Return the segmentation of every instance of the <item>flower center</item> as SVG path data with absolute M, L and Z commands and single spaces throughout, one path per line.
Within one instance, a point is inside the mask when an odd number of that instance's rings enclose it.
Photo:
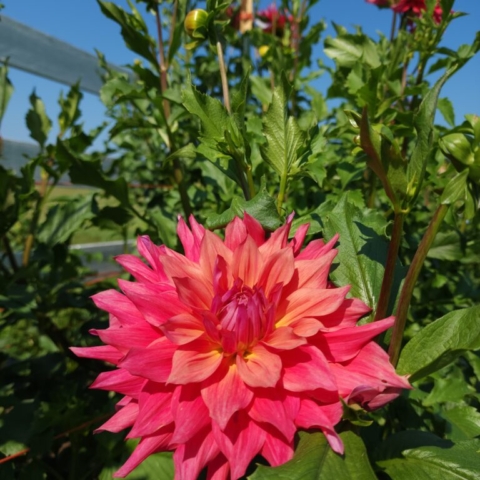
M 217 312 L 217 317 L 219 321 L 218 327 L 221 332 L 222 346 L 226 354 L 238 353 L 242 354 L 257 343 L 271 327 L 270 322 L 268 320 L 272 315 L 268 315 L 269 305 L 262 288 L 244 286 L 242 281 L 238 279 L 230 290 L 223 295 Z

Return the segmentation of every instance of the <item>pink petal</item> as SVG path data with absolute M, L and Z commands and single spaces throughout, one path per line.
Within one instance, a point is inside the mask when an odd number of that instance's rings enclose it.
M 271 352 L 261 344 L 257 344 L 245 358 L 241 355 L 236 355 L 236 364 L 238 368 L 238 372 L 243 381 L 248 385 L 252 387 L 274 387 L 280 378 L 282 363 L 279 356 Z
M 202 469 L 219 454 L 219 449 L 215 441 L 211 432 L 206 429 L 197 434 L 196 436 L 186 443 L 178 446 L 173 456 L 175 467 L 175 478 L 183 480 L 197 480 Z
M 282 353 L 282 359 L 284 372 L 282 376 L 284 388 L 293 392 L 300 392 L 319 389 L 335 392 L 337 389 L 335 379 L 322 352 L 315 347 L 310 345 L 304 345 L 292 351 L 286 351 Z
M 334 426 L 341 420 L 342 414 L 342 406 L 340 402 L 329 405 L 320 405 L 313 401 L 308 399 L 301 400 L 301 406 L 295 423 L 302 428 L 309 429 L 316 427 L 320 428 L 325 435 L 331 447 L 337 453 L 344 454 L 344 446 L 342 440 L 335 431 Z
M 190 230 L 181 216 L 178 216 L 177 233 L 183 246 L 186 257 L 194 262 L 198 262 L 200 255 L 200 250 L 201 240 L 198 236 L 194 236 Z
M 175 284 L 179 299 L 180 299 L 184 306 L 187 306 L 195 310 L 209 310 L 211 306 L 213 297 L 213 289 L 206 289 L 203 283 L 196 278 L 178 277 L 172 277 Z M 187 308 L 183 307 L 184 311 Z M 178 311 L 177 314 L 182 312 Z
M 290 350 L 295 348 L 306 343 L 306 339 L 293 333 L 293 329 L 289 327 L 281 327 L 274 330 L 268 335 L 264 339 L 264 341 L 269 347 L 281 350 Z M 317 320 L 316 323 L 320 323 Z
M 292 278 L 294 271 L 294 258 L 292 249 L 287 247 L 272 254 L 266 261 L 261 275 L 258 281 L 259 285 L 263 286 L 265 294 L 268 298 L 273 288 L 278 284 L 287 285 Z
M 119 361 L 123 358 L 124 354 L 115 348 L 106 344 L 105 346 L 85 347 L 70 347 L 70 350 L 76 355 L 81 358 L 87 358 L 100 360 L 108 362 L 117 365 Z
M 134 426 L 126 438 L 133 438 L 151 435 L 155 433 L 162 428 L 170 424 L 174 421 L 171 409 L 172 392 L 156 391 L 156 387 L 149 383 L 140 395 L 138 403 L 139 411 Z
M 263 266 L 262 256 L 260 255 L 259 250 L 252 237 L 247 236 L 245 242 L 237 247 L 233 255 L 232 273 L 234 278 L 240 278 L 246 286 L 252 287 L 256 285 L 258 278 Z
M 199 261 L 200 267 L 203 273 L 211 285 L 213 282 L 213 274 L 217 259 L 219 256 L 225 259 L 228 265 L 232 263 L 232 252 L 217 235 L 207 230 L 203 239 L 201 247 L 201 253 Z
M 185 443 L 191 440 L 198 432 L 211 424 L 208 408 L 203 400 L 197 385 L 188 385 L 184 386 L 177 386 L 172 400 L 172 410 L 175 421 L 175 430 L 172 438 L 172 442 L 178 444 Z
M 292 248 L 294 255 L 296 256 L 299 252 L 302 246 L 309 228 L 310 224 L 308 223 L 306 224 L 300 225 L 297 229 L 295 234 L 294 237 L 290 243 L 290 245 Z
M 160 256 L 164 255 L 164 248 L 162 245 L 161 247 L 157 246 L 152 242 L 148 236 L 138 236 L 137 239 L 137 249 L 142 257 L 146 259 L 154 271 L 155 271 L 159 282 L 166 282 L 168 279 L 163 270 L 163 267 L 160 261 Z
M 123 478 L 127 475 L 148 457 L 152 454 L 164 450 L 168 450 L 171 436 L 171 429 L 165 427 L 165 431 L 142 439 L 132 454 L 123 466 L 118 471 L 113 474 L 113 478 Z
M 182 345 L 190 342 L 200 337 L 204 332 L 203 322 L 194 316 L 187 313 L 183 313 L 170 318 L 167 322 L 162 325 L 161 330 L 170 341 L 178 345 Z
M 351 287 L 347 286 L 342 288 L 326 289 L 322 290 L 318 289 L 301 289 L 294 292 L 282 303 L 281 308 L 277 315 L 279 319 L 276 324 L 277 327 L 284 326 L 288 326 L 297 320 L 306 317 L 311 317 L 329 314 L 338 309 L 345 300 L 345 296 Z
M 212 422 L 212 429 L 215 440 L 220 449 L 229 462 L 231 470 L 231 480 L 236 480 L 244 475 L 249 464 L 256 454 L 260 452 L 264 444 L 266 436 L 266 432 L 247 416 L 244 411 L 240 411 L 232 417 L 223 432 L 215 422 Z
M 318 258 L 323 255 L 330 251 L 337 242 L 340 235 L 336 234 L 332 239 L 325 244 L 323 240 L 315 240 L 309 243 L 306 247 L 296 258 L 298 260 L 310 260 Z
M 225 244 L 232 252 L 241 244 L 246 240 L 247 234 L 247 229 L 243 221 L 239 217 L 235 217 L 227 226 L 225 232 Z
M 115 290 L 111 289 L 96 294 L 91 297 L 97 307 L 108 312 L 116 317 L 122 325 L 144 323 L 145 321 L 143 317 L 131 300 L 129 300 L 126 296 Z
M 287 217 L 286 225 L 284 225 L 273 232 L 268 240 L 259 248 L 262 255 L 266 258 L 273 254 L 277 251 L 286 247 L 287 246 L 288 236 L 291 226 L 293 219 L 293 213 Z
M 228 480 L 229 477 L 230 467 L 228 462 L 224 455 L 220 453 L 216 458 L 209 462 L 208 467 L 207 476 L 207 480 Z
M 203 381 L 215 372 L 223 360 L 223 356 L 218 350 L 218 345 L 212 343 L 207 340 L 201 338 L 184 345 L 179 346 L 174 354 L 172 371 L 168 379 L 168 383 L 178 384 L 182 385 L 190 383 L 194 383 Z
M 326 356 L 329 361 L 339 363 L 344 362 L 349 360 L 358 354 L 360 350 L 364 346 L 379 334 L 391 327 L 395 321 L 394 316 L 389 318 L 360 326 L 350 327 L 328 332 L 323 332 L 312 341 L 318 344 Z
M 323 324 L 316 318 L 300 318 L 291 323 L 290 326 L 295 335 L 302 337 L 310 337 L 314 335 L 319 332 L 323 328 Z
M 89 388 L 105 390 L 112 390 L 118 393 L 129 396 L 137 399 L 141 391 L 147 380 L 143 378 L 131 375 L 130 373 L 123 369 L 116 369 L 114 370 L 100 373 L 96 379 Z
M 126 405 L 119 410 L 106 422 L 94 431 L 94 433 L 99 433 L 103 431 L 107 431 L 117 433 L 124 429 L 133 425 L 138 414 L 139 408 L 138 404 L 131 402 Z
M 152 270 L 136 256 L 128 254 L 120 255 L 115 257 L 115 261 L 119 264 L 138 281 L 144 283 L 155 283 L 160 282 L 159 276 L 156 272 Z
M 309 260 L 295 260 L 295 267 L 298 271 L 299 275 L 299 279 L 298 288 L 316 288 L 323 289 L 327 288 L 327 281 L 332 262 L 338 252 L 335 250 L 331 250 L 317 259 Z
M 284 407 L 283 402 L 282 395 L 274 390 L 271 391 L 267 389 L 261 394 L 257 392 L 253 402 L 248 411 L 248 415 L 254 420 L 261 424 L 264 423 L 268 423 L 274 426 L 284 436 L 287 441 L 292 441 L 296 431 L 296 427 L 292 418 L 287 413 Z
M 334 330 L 346 327 L 355 326 L 359 319 L 365 315 L 371 312 L 371 308 L 366 305 L 365 303 L 360 300 L 355 298 L 345 299 L 345 300 L 338 310 L 328 315 L 323 316 L 319 318 L 325 328 Z
M 167 381 L 172 370 L 172 359 L 178 346 L 172 343 L 167 338 L 163 337 L 156 340 L 145 348 L 132 348 L 119 365 L 133 375 L 141 376 L 150 380 L 163 383 Z
M 257 246 L 261 246 L 265 241 L 265 232 L 263 228 L 259 222 L 255 218 L 251 216 L 246 212 L 244 212 L 243 221 L 248 233 L 254 240 Z
M 119 285 L 125 294 L 135 305 L 142 314 L 146 321 L 155 326 L 160 326 L 170 318 L 188 310 L 188 309 L 179 299 L 177 294 L 172 286 L 167 284 L 142 284 L 119 279 Z
M 121 328 L 111 327 L 104 330 L 90 330 L 90 334 L 98 335 L 103 342 L 126 352 L 131 348 L 142 347 L 147 347 L 150 343 L 159 338 L 160 332 L 144 321 L 136 326 L 130 325 Z
M 201 390 L 202 397 L 209 410 L 210 416 L 220 427 L 221 429 L 225 428 L 227 423 L 235 412 L 248 406 L 253 398 L 253 393 L 243 382 L 238 373 L 236 364 L 232 364 L 228 365 L 224 362 L 220 368 L 207 380 L 204 383 Z
M 288 442 L 282 436 L 278 436 L 276 433 L 267 433 L 266 439 L 263 447 L 260 453 L 269 463 L 273 467 L 281 465 L 291 460 L 294 454 L 293 440 Z

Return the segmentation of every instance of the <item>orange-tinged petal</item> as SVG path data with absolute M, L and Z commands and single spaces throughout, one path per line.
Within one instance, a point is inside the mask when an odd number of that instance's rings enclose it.
M 232 222 L 227 225 L 225 232 L 225 245 L 233 252 L 241 244 L 246 240 L 247 234 L 247 229 L 243 221 L 239 217 L 235 217 Z
M 306 339 L 301 336 L 296 335 L 291 327 L 281 327 L 275 329 L 267 336 L 263 340 L 269 347 L 281 350 L 290 350 L 295 348 L 306 343 Z
M 245 242 L 236 249 L 233 255 L 232 274 L 233 272 L 234 279 L 240 278 L 246 286 L 252 287 L 256 284 L 260 273 L 263 267 L 263 261 L 258 248 L 254 240 L 248 235 Z
M 183 305 L 191 308 L 195 310 L 209 310 L 212 304 L 213 297 L 213 293 L 212 289 L 206 289 L 203 283 L 196 278 L 180 277 L 173 277 L 173 278 L 179 298 L 183 304 Z M 177 310 L 177 314 L 182 312 Z
M 295 260 L 295 269 L 298 271 L 299 279 L 297 288 L 310 288 L 325 289 L 327 286 L 328 275 L 330 270 L 331 264 L 337 253 L 337 250 L 331 250 L 317 259 L 307 260 Z
M 236 363 L 240 376 L 245 383 L 252 387 L 273 387 L 279 382 L 282 364 L 280 358 L 277 354 L 273 353 L 260 344 L 257 344 L 245 358 L 240 354 L 236 356 Z
M 195 383 L 200 382 L 211 376 L 217 369 L 220 365 L 223 359 L 223 355 L 218 350 L 218 346 L 202 338 L 200 338 L 185 345 L 179 346 L 173 355 L 172 370 L 167 382 L 168 383 L 184 385 L 190 383 Z
M 201 253 L 199 261 L 200 267 L 205 277 L 211 285 L 213 282 L 213 275 L 218 255 L 226 260 L 227 265 L 230 265 L 232 261 L 233 255 L 231 251 L 217 235 L 207 230 L 201 244 Z
M 337 242 L 340 235 L 336 234 L 325 244 L 323 240 L 315 240 L 309 243 L 306 247 L 296 258 L 299 260 L 310 260 L 318 258 L 323 255 L 330 251 Z
M 225 428 L 232 415 L 239 410 L 247 407 L 250 403 L 253 397 L 253 392 L 245 384 L 238 373 L 236 364 L 224 361 L 221 367 L 207 380 L 202 384 L 201 394 L 203 399 L 209 410 L 211 418 L 219 425 L 221 429 Z
M 292 248 L 287 247 L 273 254 L 265 260 L 265 264 L 261 275 L 258 281 L 259 285 L 263 286 L 265 294 L 268 298 L 273 288 L 278 284 L 286 285 L 292 278 L 294 271 L 294 258 Z
M 265 232 L 263 228 L 259 222 L 255 218 L 251 216 L 246 212 L 244 211 L 243 222 L 247 230 L 249 235 L 253 238 L 257 246 L 261 246 L 265 241 Z
M 193 315 L 186 313 L 182 313 L 171 318 L 161 326 L 161 330 L 170 341 L 178 345 L 182 345 L 190 342 L 200 337 L 205 331 L 202 321 Z

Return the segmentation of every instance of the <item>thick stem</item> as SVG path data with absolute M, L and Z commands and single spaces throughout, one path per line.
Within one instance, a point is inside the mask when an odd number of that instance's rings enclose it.
M 162 94 L 167 90 L 168 86 L 168 80 L 167 76 L 168 66 L 165 59 L 165 52 L 164 47 L 162 27 L 160 10 L 158 4 L 156 4 L 156 9 L 155 14 L 157 31 L 158 45 L 158 49 L 160 76 L 161 92 Z M 163 102 L 164 113 L 166 118 L 168 119 L 170 112 L 170 106 L 168 100 L 164 99 Z
M 404 218 L 404 213 L 396 213 L 395 215 L 392 233 L 388 251 L 386 265 L 379 298 L 374 320 L 377 320 L 385 318 L 387 313 L 394 277 L 395 266 L 402 237 Z
M 395 37 L 397 20 L 397 12 L 394 11 L 393 14 L 391 29 L 390 38 L 390 42 L 394 42 L 393 41 Z
M 13 271 L 17 271 L 18 269 L 18 265 L 14 254 L 9 241 L 6 235 L 2 238 L 2 242 L 6 253 Z
M 450 206 L 441 204 L 437 209 L 432 219 L 416 252 L 405 279 L 401 293 L 396 314 L 396 318 L 393 330 L 388 353 L 391 361 L 394 366 L 397 364 L 402 344 L 403 337 L 408 311 L 415 285 L 422 267 L 425 259 L 438 231 L 441 224 Z
M 224 58 L 223 49 L 220 40 L 217 38 L 216 46 L 217 50 L 217 54 L 219 63 L 219 67 L 221 79 L 222 88 L 224 103 L 226 109 L 229 114 L 231 113 L 230 99 L 228 83 L 226 67 Z

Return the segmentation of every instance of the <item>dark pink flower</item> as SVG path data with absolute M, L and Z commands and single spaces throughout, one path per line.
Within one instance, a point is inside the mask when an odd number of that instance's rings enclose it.
M 243 220 L 237 217 L 227 226 L 224 240 L 201 226 L 191 217 L 190 228 L 179 218 L 178 233 L 186 253 L 182 255 L 164 246 L 156 246 L 146 237 L 138 238 L 138 249 L 149 265 L 132 255 L 121 255 L 116 259 L 137 281 L 118 280 L 122 292 L 109 290 L 92 297 L 97 306 L 110 314 L 110 328 L 91 331 L 107 345 L 87 348 L 71 348 L 78 356 L 103 360 L 114 364 L 117 368 L 99 375 L 91 387 L 123 394 L 116 413 L 97 430 L 117 432 L 130 427 L 128 438 L 140 438 L 140 442 L 131 456 L 114 476 L 124 477 L 151 454 L 160 451 L 174 451 L 176 479 L 195 480 L 203 468 L 207 467 L 209 480 L 240 479 L 255 455 L 261 455 L 274 467 L 293 458 L 295 432 L 299 429 L 321 428 L 335 452 L 343 453 L 344 447 L 334 427 L 342 418 L 342 401 L 369 409 L 377 409 L 397 396 L 403 388 L 410 388 L 406 378 L 396 375 L 386 353 L 373 341 L 376 336 L 393 325 L 393 317 L 360 326 L 355 323 L 371 309 L 359 300 L 346 297 L 349 286 L 337 287 L 328 280 L 329 270 L 336 253 L 337 235 L 326 244 L 321 240 L 314 240 L 301 250 L 309 225 L 300 226 L 292 240 L 288 238 L 293 216 L 267 239 L 261 224 L 245 213 Z
M 407 14 L 407 15 L 421 17 L 426 9 L 426 5 L 425 0 L 400 0 L 391 8 L 398 13 Z M 433 18 L 436 23 L 440 23 L 442 19 L 442 9 L 438 2 L 433 12 Z
M 258 20 L 257 23 L 264 32 L 268 33 L 272 33 L 275 28 L 275 34 L 282 36 L 285 29 L 287 25 L 290 25 L 293 21 L 293 17 L 285 11 L 279 11 L 276 5 L 272 4 L 267 8 L 257 12 L 257 16 Z

